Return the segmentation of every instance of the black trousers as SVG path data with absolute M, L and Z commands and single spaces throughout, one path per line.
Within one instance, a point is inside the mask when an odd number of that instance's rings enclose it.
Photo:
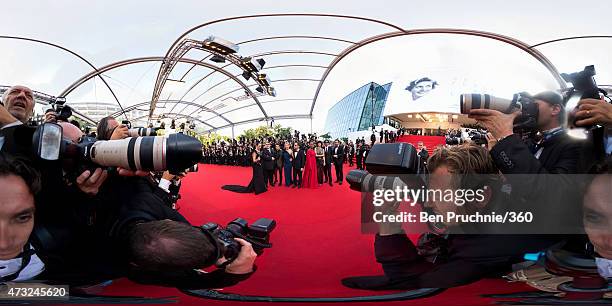
M 280 167 L 276 166 L 274 170 L 274 179 L 276 182 L 278 178 L 279 185 L 282 185 L 283 169 L 283 167 Z
M 301 168 L 293 168 L 293 184 L 296 186 L 300 186 L 301 188 L 302 180 L 302 171 L 299 169 Z
M 336 176 L 337 182 L 342 183 L 343 179 L 343 163 L 334 163 L 336 174 Z
M 332 177 L 331 170 L 332 166 L 331 163 L 328 162 L 323 168 L 324 177 L 326 182 L 328 182 L 331 186 L 332 184 Z
M 271 170 L 266 169 L 265 168 L 263 172 L 264 176 L 264 180 L 267 186 L 268 184 L 273 186 L 274 182 L 274 169 L 269 169 Z

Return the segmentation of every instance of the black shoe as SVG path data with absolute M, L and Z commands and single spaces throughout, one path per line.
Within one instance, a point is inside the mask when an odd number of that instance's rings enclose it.
M 297 186 L 296 185 L 292 185 L 291 188 L 296 188 Z
M 341 181 L 337 184 L 342 185 L 342 181 Z

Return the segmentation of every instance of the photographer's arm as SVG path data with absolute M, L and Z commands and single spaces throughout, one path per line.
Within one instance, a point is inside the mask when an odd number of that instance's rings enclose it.
M 22 123 L 8 112 L 5 107 L 1 106 L 0 107 L 0 128 L 2 128 L 15 124 L 20 124 Z

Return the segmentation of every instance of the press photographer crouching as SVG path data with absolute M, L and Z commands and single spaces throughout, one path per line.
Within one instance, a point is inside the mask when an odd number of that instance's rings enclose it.
M 447 219 L 443 222 L 432 224 L 432 229 L 442 233 L 423 236 L 418 247 L 404 234 L 403 222 L 379 222 L 374 247 L 377 262 L 381 263 L 385 276 L 350 277 L 342 280 L 344 285 L 350 288 L 376 290 L 430 288 L 447 288 L 472 283 L 484 277 L 498 276 L 511 270 L 512 264 L 522 261 L 523 254 L 548 248 L 561 240 L 561 237 L 551 237 L 490 234 L 485 224 L 481 229 L 478 224 L 466 224 Z M 483 198 L 475 198 L 460 205 L 437 198 L 425 203 L 425 211 L 430 211 L 437 215 L 446 215 L 450 212 L 458 214 L 484 214 L 505 209 L 512 203 L 502 189 L 502 178 L 490 155 L 485 148 L 472 144 L 437 149 L 428 160 L 429 176 L 428 190 L 457 190 L 461 189 L 484 190 Z M 397 215 L 399 202 L 383 204 L 380 208 L 384 215 Z M 473 234 L 446 234 L 467 231 Z M 374 147 L 370 156 L 376 154 Z

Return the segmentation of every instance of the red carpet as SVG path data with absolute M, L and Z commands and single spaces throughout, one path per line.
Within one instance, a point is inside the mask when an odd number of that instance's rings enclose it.
M 275 218 L 278 226 L 272 235 L 273 248 L 268 250 L 257 260 L 258 270 L 249 280 L 223 291 L 245 295 L 300 297 L 322 297 L 376 295 L 391 292 L 375 292 L 347 289 L 340 284 L 341 278 L 349 276 L 382 274 L 381 268 L 375 261 L 373 253 L 373 236 L 360 233 L 360 212 L 359 193 L 349 190 L 348 184 L 329 186 L 325 185 L 317 189 L 293 189 L 285 187 L 272 187 L 268 192 L 259 195 L 235 193 L 219 189 L 224 184 L 248 184 L 251 174 L 251 168 L 208 165 L 200 165 L 199 172 L 188 175 L 183 184 L 179 210 L 195 225 L 211 221 L 224 225 L 236 217 L 242 217 L 252 222 L 261 217 Z M 486 280 L 472 285 L 451 289 L 430 298 L 390 303 L 406 305 L 489 305 L 493 303 L 492 299 L 481 298 L 479 294 L 492 293 L 507 293 L 529 290 L 521 284 L 509 284 L 501 280 Z M 184 295 L 176 289 L 136 285 L 126 280 L 118 280 L 105 289 L 105 294 L 146 296 L 150 297 L 179 296 L 180 303 L 188 305 L 217 304 L 229 305 L 239 303 L 208 300 Z

